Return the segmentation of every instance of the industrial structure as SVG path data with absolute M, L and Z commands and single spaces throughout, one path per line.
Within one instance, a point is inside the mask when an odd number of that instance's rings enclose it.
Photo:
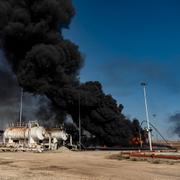
M 3 134 L 3 146 L 17 149 L 28 150 L 36 150 L 40 151 L 47 150 L 55 150 L 62 145 L 65 144 L 69 136 L 62 127 L 60 128 L 53 128 L 45 129 L 42 125 L 41 127 L 37 121 L 31 121 L 26 124 L 16 125 L 12 125 L 6 129 L 5 130 Z

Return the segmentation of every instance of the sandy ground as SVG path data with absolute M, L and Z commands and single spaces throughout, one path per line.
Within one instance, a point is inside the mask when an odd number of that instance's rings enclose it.
M 148 162 L 124 160 L 113 160 L 106 158 L 111 154 L 118 152 L 105 152 L 95 151 L 93 152 L 61 152 L 31 153 L 27 153 L 20 152 L 12 153 L 8 152 L 4 153 L 0 153 L 0 180 L 57 180 L 105 180 L 143 180 L 180 180 L 180 163 L 172 165 L 166 163 L 160 164 L 153 164 Z

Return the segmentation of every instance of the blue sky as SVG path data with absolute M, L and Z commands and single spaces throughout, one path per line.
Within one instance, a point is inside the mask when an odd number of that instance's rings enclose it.
M 180 89 L 179 70 L 180 64 L 179 60 L 180 56 L 180 2 L 177 0 L 114 0 L 109 1 L 103 0 L 73 0 L 76 11 L 76 15 L 73 19 L 69 30 L 64 30 L 65 37 L 70 39 L 74 42 L 79 45 L 81 51 L 85 57 L 85 65 L 81 72 L 81 81 L 97 80 L 101 82 L 106 93 L 111 95 L 120 103 L 124 105 L 124 113 L 131 118 L 138 117 L 141 121 L 145 119 L 144 101 L 142 88 L 140 85 L 140 81 L 146 81 L 148 84 L 147 90 L 150 119 L 160 130 L 167 138 L 176 138 L 176 136 L 171 136 L 171 130 L 172 124 L 168 122 L 168 117 L 173 114 L 180 111 Z M 153 119 L 152 114 L 158 115 Z

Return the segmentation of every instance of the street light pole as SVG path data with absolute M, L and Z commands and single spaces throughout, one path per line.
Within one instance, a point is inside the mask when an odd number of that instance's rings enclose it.
M 146 114 L 146 118 L 148 130 L 148 134 L 149 146 L 151 152 L 152 150 L 152 144 L 151 135 L 149 121 L 149 116 L 147 102 L 146 87 L 147 84 L 144 82 L 142 82 L 141 85 L 143 86 L 144 98 L 145 106 Z

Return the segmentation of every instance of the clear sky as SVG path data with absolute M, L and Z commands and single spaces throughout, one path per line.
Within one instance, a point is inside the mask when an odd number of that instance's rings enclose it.
M 140 85 L 141 80 L 148 83 L 147 91 L 150 119 L 160 130 L 164 136 L 172 138 L 171 133 L 171 128 L 172 124 L 168 121 L 169 116 L 180 111 L 180 89 L 179 70 L 180 64 L 179 60 L 180 56 L 180 1 L 176 0 L 89 0 L 73 0 L 76 11 L 76 15 L 72 21 L 70 29 L 63 32 L 66 38 L 70 39 L 79 45 L 81 51 L 84 55 L 86 60 L 85 65 L 81 72 L 81 81 L 97 80 L 101 82 L 106 93 L 111 95 L 120 103 L 124 105 L 124 113 L 131 118 L 137 117 L 140 121 L 145 120 L 145 113 L 142 87 Z M 156 114 L 155 120 L 151 115 Z

